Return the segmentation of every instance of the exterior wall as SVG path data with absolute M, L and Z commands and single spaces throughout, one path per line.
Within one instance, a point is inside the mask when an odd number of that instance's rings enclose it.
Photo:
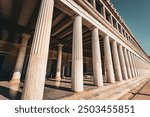
M 0 41 L 0 55 L 4 56 L 5 57 L 4 62 L 2 68 L 0 72 L 0 79 L 3 80 L 10 80 L 12 76 L 14 69 L 17 58 L 18 52 L 19 52 L 20 44 L 14 45 L 16 44 L 11 43 L 3 42 L 5 41 Z M 57 51 L 49 51 L 49 56 L 47 66 L 47 75 L 45 76 L 50 77 L 55 76 L 55 71 L 56 70 L 55 67 L 52 71 L 51 65 L 54 64 L 56 68 L 57 55 Z M 65 66 L 66 68 L 66 72 L 64 73 L 69 75 L 67 76 L 71 76 L 71 72 L 69 73 L 67 72 L 71 71 L 71 62 L 72 60 L 71 56 L 73 55 L 67 53 L 63 53 L 62 63 L 62 67 Z M 92 59 L 88 57 L 83 57 L 84 61 L 84 62 L 86 65 L 86 73 L 84 74 L 92 74 Z M 30 48 L 27 49 L 27 50 L 25 59 L 24 64 L 22 75 L 23 80 L 25 77 L 28 61 L 30 52 Z M 55 61 L 55 62 L 53 61 L 54 59 Z M 52 73 L 50 72 L 54 72 L 54 73 Z
M 19 48 L 17 48 L 13 45 L 9 43 L 8 44 L 3 41 L 0 41 L 0 55 L 4 56 L 5 58 L 3 64 L 3 66 L 0 72 L 0 76 L 1 80 L 10 80 L 11 76 L 13 73 L 14 68 L 18 52 Z
M 57 51 L 49 51 L 49 54 L 47 66 L 47 75 L 45 76 L 50 77 L 55 77 L 56 68 L 57 56 Z M 71 77 L 71 67 L 72 55 L 67 53 L 64 53 L 63 51 L 62 60 L 62 68 L 61 66 L 62 70 L 64 66 L 65 68 L 65 75 Z M 87 57 L 83 57 L 84 64 L 86 64 L 86 68 L 84 69 L 86 69 L 84 73 L 86 75 L 92 75 L 92 58 Z M 51 67 L 56 67 L 54 68 Z M 63 70 L 62 71 L 63 73 Z

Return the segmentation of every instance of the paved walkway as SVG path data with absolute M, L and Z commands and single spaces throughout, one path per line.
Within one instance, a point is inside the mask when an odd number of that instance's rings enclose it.
M 148 79 L 142 83 L 137 87 L 133 89 L 126 94 L 120 98 L 118 99 L 121 100 L 150 100 L 150 79 Z
M 64 97 L 73 95 L 74 93 L 75 92 L 71 91 L 71 80 L 70 78 L 62 79 L 61 81 L 57 81 L 51 78 L 49 78 L 49 79 L 45 81 L 44 95 L 43 98 L 45 100 L 50 100 L 59 99 Z M 17 84 L 12 87 L 8 81 L 1 81 L 0 84 L 0 100 L 8 99 L 17 100 L 21 99 L 22 91 L 23 87 L 23 83 L 22 81 L 19 87 L 19 90 L 18 88 L 18 84 Z M 95 89 L 98 87 L 94 86 L 93 78 L 91 78 L 85 77 L 84 80 L 84 89 L 85 91 L 93 89 Z M 14 89 L 16 90 L 11 90 Z
M 136 94 L 133 98 L 133 100 L 150 100 L 150 81 L 149 81 L 145 84 L 144 85 Z
M 125 88 L 126 89 L 130 90 L 130 87 L 138 83 L 140 79 L 134 79 L 134 83 L 130 84 L 132 79 L 128 80 L 129 81 L 124 81 L 124 83 L 117 82 L 114 84 L 112 84 L 106 83 L 106 80 L 104 80 L 104 85 L 106 86 L 102 87 L 98 88 L 99 87 L 94 86 L 93 78 L 84 77 L 84 90 L 88 92 L 85 92 L 83 93 L 87 95 L 87 97 L 83 96 L 84 97 L 83 99 L 101 99 L 102 97 L 106 97 L 106 99 L 108 99 L 112 96 L 111 95 L 115 97 L 114 93 L 115 94 L 118 95 L 122 95 L 122 91 L 123 93 Z M 62 99 L 62 98 L 71 96 L 78 93 L 71 92 L 71 79 L 69 78 L 63 79 L 59 82 L 55 81 L 55 80 L 51 78 L 45 81 L 44 95 L 43 98 L 45 100 L 49 100 Z M 150 81 L 148 78 L 147 80 L 143 82 L 140 86 L 136 87 L 136 89 L 131 90 L 128 94 L 126 90 L 125 90 L 126 94 L 125 92 L 126 95 L 119 99 L 124 100 L 134 99 L 137 100 L 142 99 L 146 100 L 150 100 Z M 12 100 L 16 99 L 17 100 L 21 99 L 22 92 L 23 86 L 23 82 L 20 84 L 19 89 L 15 90 L 11 90 L 19 87 L 15 87 L 15 85 L 11 86 L 9 82 L 5 81 L 1 81 L 0 84 L 0 100 L 7 100 L 11 99 Z M 107 90 L 107 94 L 106 92 Z M 111 99 L 113 99 L 112 97 Z M 118 99 L 117 97 L 116 99 Z M 112 89 L 114 90 L 111 90 Z M 81 96 L 82 98 L 82 95 Z M 94 95 L 94 98 L 93 97 Z

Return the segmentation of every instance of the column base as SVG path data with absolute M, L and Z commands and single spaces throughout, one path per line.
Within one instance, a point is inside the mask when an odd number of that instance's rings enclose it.
M 75 88 L 77 89 L 72 88 L 71 89 L 73 92 L 80 93 L 84 91 L 83 89 L 79 89 Z
M 67 77 L 63 76 L 62 75 L 62 79 L 65 79 Z
M 20 80 L 16 79 L 14 79 L 10 81 L 9 84 L 10 89 L 17 91 L 19 89 L 20 85 Z
M 61 77 L 55 77 L 56 82 L 57 81 L 60 81 L 61 79 Z
M 10 82 L 20 82 L 21 73 L 19 72 L 14 72 L 13 75 L 12 80 L 11 78 Z
M 21 76 L 20 72 L 14 72 L 12 79 L 9 81 L 10 89 L 16 91 L 19 89 L 20 83 L 20 76 Z
M 116 81 L 122 82 L 124 80 L 118 80 Z
M 15 100 L 17 96 L 18 93 L 17 92 L 19 91 L 20 87 L 20 80 L 18 79 L 11 79 L 13 80 L 9 81 L 9 89 L 10 87 L 9 91 L 9 95 L 11 99 Z
M 104 86 L 103 83 L 95 83 L 94 81 L 94 85 L 98 87 L 103 87 Z
M 8 82 L 11 83 L 20 83 L 20 79 L 12 79 Z

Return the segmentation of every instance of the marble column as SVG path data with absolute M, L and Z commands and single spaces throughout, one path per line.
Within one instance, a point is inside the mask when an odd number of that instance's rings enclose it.
M 141 76 L 141 72 L 140 67 L 141 63 L 140 62 L 140 58 L 138 58 L 138 66 L 139 72 L 139 76 Z
M 133 55 L 135 65 L 136 75 L 138 78 L 138 72 L 137 65 L 136 61 L 137 63 L 136 59 L 136 55 Z
M 66 79 L 65 78 L 65 68 L 67 67 L 63 66 L 62 69 L 62 78 Z
M 35 31 L 32 44 L 29 61 L 26 75 L 25 82 L 23 90 L 22 99 L 25 100 L 39 100 L 43 99 L 44 86 L 45 80 L 46 70 L 48 55 L 50 39 L 51 29 L 53 12 L 54 4 L 54 0 L 42 0 L 38 18 L 36 25 Z
M 112 51 L 113 55 L 112 53 L 113 57 L 114 67 L 115 77 L 117 81 L 122 81 L 122 77 L 120 64 L 119 55 L 118 54 L 117 43 L 118 42 L 114 41 L 112 43 Z
M 119 51 L 120 61 L 122 74 L 123 79 L 126 80 L 128 79 L 126 67 L 125 62 L 123 50 L 122 45 L 119 45 Z
M 138 77 L 139 75 L 139 66 L 138 57 L 136 55 L 136 61 L 137 65 Z
M 12 99 L 16 99 L 17 93 L 17 92 L 20 88 L 20 80 L 22 79 L 20 79 L 23 72 L 23 67 L 25 59 L 26 51 L 28 43 L 28 41 L 30 37 L 30 35 L 28 34 L 24 34 L 26 33 L 22 34 L 22 41 L 20 49 L 18 55 L 14 71 L 12 78 L 9 83 L 10 90 L 9 91 L 9 97 Z
M 107 0 L 107 2 L 110 2 L 110 0 Z
M 61 71 L 62 57 L 62 50 L 63 44 L 58 44 L 58 57 L 57 62 L 56 75 L 55 79 L 57 80 L 61 80 Z
M 133 63 L 131 57 L 131 52 L 129 51 L 127 51 L 129 59 L 129 66 L 130 64 L 132 78 L 136 77 L 135 76 L 133 65 Z
M 139 57 L 137 57 L 137 61 L 138 69 L 138 76 L 140 76 L 140 67 L 139 69 L 140 66 Z
M 137 57 L 135 54 L 135 61 L 136 65 L 137 77 L 139 76 L 138 66 Z
M 131 52 L 131 57 L 133 65 L 134 75 L 135 78 L 137 76 L 136 71 L 135 65 L 135 61 L 133 57 L 133 54 Z
M 96 28 L 92 30 L 92 50 L 93 64 L 93 68 L 94 80 L 94 84 L 97 86 L 103 86 L 103 82 L 102 69 L 101 59 L 100 50 L 100 44 L 99 39 L 98 28 Z
M 106 68 L 106 73 L 107 71 L 106 75 L 107 73 L 107 79 L 109 83 L 115 83 L 114 73 L 112 61 L 111 51 L 110 44 L 109 36 L 105 36 L 104 39 L 104 52 L 105 58 L 106 64 L 105 62 Z
M 71 87 L 72 91 L 78 92 L 82 92 L 83 90 L 83 49 L 82 34 L 82 17 L 80 16 L 75 16 L 73 24 L 73 35 L 72 50 L 72 72 L 71 76 L 72 74 L 71 78 L 72 76 Z
M 139 58 L 139 65 L 140 77 L 142 75 L 141 64 L 141 58 Z
M 132 78 L 130 65 L 129 64 L 129 58 L 128 57 L 126 48 L 124 48 L 124 54 L 126 66 L 128 77 L 129 79 Z
M 29 38 L 30 40 L 30 35 L 28 34 L 24 34 L 26 33 L 22 34 L 22 41 L 20 49 L 18 55 L 15 67 L 14 72 L 12 78 L 10 82 L 15 82 L 13 81 L 17 82 L 20 82 L 20 79 L 23 67 L 25 56 L 28 43 Z

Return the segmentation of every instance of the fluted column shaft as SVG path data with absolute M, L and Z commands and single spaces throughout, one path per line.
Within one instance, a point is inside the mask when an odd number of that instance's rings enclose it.
M 135 56 L 135 60 L 137 73 L 137 76 L 139 76 L 138 64 L 138 60 L 137 56 Z
M 48 55 L 50 39 L 51 29 L 52 20 L 54 4 L 54 0 L 42 0 L 38 18 L 36 25 L 33 41 L 30 54 L 29 62 L 26 75 L 24 88 L 23 91 L 22 99 L 29 100 L 33 99 L 31 100 L 42 99 L 43 97 L 44 86 L 45 80 L 46 70 Z
M 30 38 L 30 35 L 29 34 L 25 34 L 25 32 L 22 36 L 22 41 L 20 49 L 18 55 L 15 67 L 12 79 L 10 80 L 12 81 L 16 81 L 20 82 L 21 72 L 22 74 L 23 65 L 25 57 L 27 47 L 29 38 Z
M 105 36 L 104 39 L 104 50 L 105 60 L 106 64 L 105 62 L 106 67 L 107 79 L 109 83 L 115 83 L 114 72 L 113 68 L 112 59 L 110 45 L 109 36 Z
M 126 48 L 124 48 L 124 54 L 125 60 L 127 71 L 128 77 L 129 79 L 132 78 L 130 65 L 129 64 L 129 58 L 128 57 Z
M 138 69 L 138 76 L 140 76 L 140 62 L 139 57 L 137 57 L 137 61 Z
M 132 78 L 136 77 L 135 76 L 133 64 L 131 56 L 131 52 L 129 50 L 128 53 L 129 61 L 130 65 Z
M 142 75 L 142 68 L 141 70 L 142 63 L 140 58 L 139 61 L 140 64 L 139 64 L 140 76 Z
M 113 41 L 112 44 L 112 52 L 114 65 L 114 69 L 116 80 L 121 81 L 122 81 L 122 77 L 121 70 L 119 57 L 118 52 L 117 45 L 116 41 Z
M 119 45 L 119 51 L 120 61 L 122 74 L 123 79 L 126 80 L 128 79 L 126 67 L 125 62 L 123 51 L 122 45 Z
M 139 68 L 138 56 L 135 55 L 136 68 L 137 73 L 137 77 L 141 76 L 140 75 L 139 71 L 140 73 Z
M 78 92 L 82 92 L 83 90 L 83 52 L 82 37 L 82 18 L 81 16 L 77 16 L 74 18 L 73 29 L 73 36 L 72 51 L 72 76 L 71 87 L 73 91 Z
M 141 72 L 141 59 L 139 57 L 139 67 L 140 77 L 142 73 Z
M 56 78 L 54 79 L 58 80 L 61 80 L 61 71 L 62 57 L 62 49 L 63 45 L 62 44 L 58 44 L 58 56 L 57 63 L 56 74 Z
M 135 65 L 135 61 L 132 53 L 131 52 L 131 57 L 133 65 L 134 75 L 135 78 L 137 76 L 136 71 Z
M 99 39 L 98 28 L 96 28 L 92 30 L 92 50 L 93 64 L 93 70 L 94 78 L 94 82 L 96 86 L 103 86 L 103 82 L 102 69 L 101 61 L 100 48 Z
M 135 66 L 136 73 L 136 77 L 138 77 L 138 72 L 137 65 L 136 61 L 137 63 L 136 58 L 136 57 L 137 56 L 133 55 Z

